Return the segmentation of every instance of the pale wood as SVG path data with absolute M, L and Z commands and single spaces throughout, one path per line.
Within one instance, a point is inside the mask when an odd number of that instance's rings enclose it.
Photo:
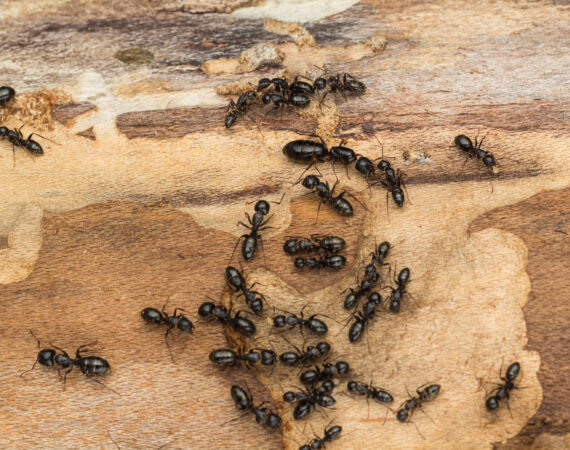
M 2 125 L 38 132 L 61 145 L 42 140 L 46 155 L 31 160 L 18 148 L 14 167 L 9 144 L 1 140 L 0 245 L 1 372 L 0 445 L 8 447 L 115 447 L 108 434 L 122 447 L 227 448 L 292 448 L 310 439 L 332 419 L 344 426 L 343 437 L 330 448 L 483 448 L 519 435 L 514 445 L 548 442 L 568 432 L 568 284 L 568 167 L 568 6 L 558 4 L 498 2 L 473 6 L 472 2 L 364 2 L 330 17 L 297 26 L 229 15 L 244 2 L 223 3 L 227 9 L 205 2 L 144 5 L 130 1 L 40 4 L 7 2 L 0 32 L 3 55 L 0 83 L 16 87 L 17 100 L 0 111 Z M 416 426 L 399 424 L 384 408 L 342 395 L 339 385 L 336 408 L 325 417 L 313 412 L 310 424 L 296 423 L 280 400 L 283 390 L 298 384 L 297 373 L 232 370 L 220 371 L 207 360 L 209 350 L 227 345 L 220 326 L 199 321 L 194 336 L 171 338 L 172 362 L 161 331 L 144 326 L 138 312 L 145 306 L 181 307 L 194 312 L 207 295 L 230 302 L 222 277 L 236 239 L 244 232 L 236 224 L 260 197 L 277 201 L 285 192 L 281 205 L 272 205 L 272 227 L 264 233 L 266 270 L 262 253 L 244 267 L 249 282 L 259 281 L 271 305 L 285 310 L 325 313 L 339 322 L 329 321 L 335 357 L 352 363 L 356 379 L 381 385 L 396 395 L 394 409 L 419 385 L 429 381 L 441 383 L 442 395 L 413 416 Z M 370 198 L 365 180 L 336 166 L 342 189 L 354 191 L 370 210 L 367 214 L 357 205 L 354 219 L 342 219 L 324 205 L 315 226 L 316 200 L 293 183 L 304 170 L 281 155 L 283 143 L 316 130 L 332 145 L 347 137 L 349 146 L 372 159 L 382 156 L 376 135 L 393 165 L 404 170 L 410 197 L 401 211 L 390 200 L 387 218 L 385 192 L 376 186 Z M 222 125 L 228 98 L 262 76 L 320 74 L 315 65 L 336 72 L 348 72 L 367 82 L 367 94 L 358 98 L 327 97 L 320 109 L 315 102 L 300 117 L 290 111 L 267 112 L 255 109 L 228 131 Z M 352 285 L 370 250 L 383 239 L 394 243 L 391 265 L 412 269 L 411 295 L 398 317 L 382 311 L 360 344 L 348 345 L 341 292 Z M 121 398 L 75 373 L 69 376 L 65 393 L 55 372 L 41 367 L 21 378 L 17 376 L 32 365 L 37 349 L 30 328 L 43 340 L 70 350 L 97 339 L 96 351 L 114 367 L 104 383 L 121 394 Z M 281 249 L 286 237 L 316 232 L 346 236 L 348 267 L 336 273 L 298 273 Z M 259 427 L 250 417 L 239 419 L 228 392 L 234 382 L 247 383 L 257 401 L 276 400 L 285 420 L 282 436 Z M 484 410 L 485 393 L 498 379 L 500 367 L 515 359 L 522 363 L 522 389 L 514 392 L 509 406 L 492 415 Z M 456 133 L 479 134 L 498 160 L 500 172 L 492 175 L 451 145 Z M 137 46 L 153 53 L 152 62 L 128 65 L 113 57 L 118 50 Z M 271 345 L 282 351 L 285 344 L 260 321 L 255 346 Z M 336 177 L 329 165 L 318 166 L 331 183 Z M 298 332 L 286 335 L 300 346 Z

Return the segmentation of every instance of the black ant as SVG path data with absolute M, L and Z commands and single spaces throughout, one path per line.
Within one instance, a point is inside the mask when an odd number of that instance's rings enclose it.
M 355 382 L 357 381 L 351 381 L 347 383 L 347 388 L 350 393 L 357 394 L 361 396 L 366 396 L 367 400 L 371 398 L 376 401 L 382 403 L 393 403 L 393 396 L 382 388 L 378 388 L 371 385 Z
M 0 106 L 5 104 L 9 102 L 15 95 L 15 90 L 11 87 L 7 86 L 3 86 L 1 87 L 0 88 Z
M 267 78 L 263 78 L 258 81 L 257 91 L 263 90 L 272 85 L 274 85 L 275 91 L 280 92 L 288 92 L 289 88 L 288 82 L 283 78 L 275 78 L 271 79 Z
M 486 136 L 482 138 L 479 143 L 475 137 L 475 143 L 474 145 L 470 138 L 464 135 L 459 135 L 455 137 L 454 142 L 456 146 L 467 153 L 468 153 L 468 157 L 474 157 L 482 160 L 483 164 L 491 170 L 496 164 L 494 156 L 489 152 L 482 150 L 481 146 Z
M 396 414 L 397 418 L 400 422 L 406 422 L 410 420 L 415 409 L 422 407 L 423 403 L 433 400 L 440 392 L 441 386 L 437 384 L 432 384 L 422 389 L 418 388 L 415 392 L 419 395 L 416 397 L 412 396 L 402 404 Z
M 349 364 L 343 361 L 338 361 L 334 364 L 328 363 L 324 363 L 322 369 L 317 366 L 314 369 L 310 369 L 301 373 L 300 380 L 305 385 L 313 386 L 317 383 L 323 381 L 330 380 L 338 375 L 344 375 L 348 373 L 350 369 Z
M 294 255 L 301 252 L 315 252 L 321 250 L 323 250 L 328 253 L 336 253 L 344 249 L 345 245 L 345 240 L 337 236 L 325 236 L 313 235 L 309 238 L 292 238 L 286 241 L 284 245 L 284 251 L 289 254 Z
M 395 282 L 398 287 L 397 288 L 389 287 L 392 292 L 390 296 L 390 304 L 389 302 L 390 311 L 397 314 L 400 310 L 402 296 L 406 293 L 406 287 L 410 277 L 410 268 L 404 268 L 399 272 L 398 277 L 394 279 Z
M 374 286 L 375 282 L 379 279 L 379 275 L 373 265 L 370 265 L 366 268 L 369 269 L 366 273 L 375 275 L 371 278 L 367 276 L 364 278 L 356 289 L 351 288 L 347 289 L 351 292 L 345 296 L 344 308 L 348 310 L 353 308 L 357 306 L 359 299 L 364 295 Z
M 310 102 L 310 100 L 308 96 L 301 92 L 291 92 L 287 98 L 283 93 L 275 92 L 263 94 L 262 100 L 263 104 L 274 103 L 274 109 L 277 109 L 286 105 L 291 105 L 302 108 L 306 107 Z
M 268 408 L 262 408 L 264 402 L 257 407 L 254 406 L 252 396 L 239 386 L 233 385 L 231 388 L 231 396 L 235 403 L 237 409 L 244 410 L 248 410 L 255 415 L 256 421 L 260 424 L 264 424 L 271 428 L 278 428 L 281 424 L 281 417 Z
M 293 345 L 293 346 L 297 352 L 290 351 L 280 354 L 279 358 L 282 363 L 287 365 L 306 364 L 316 361 L 317 359 L 325 357 L 330 351 L 331 347 L 329 343 L 323 341 L 317 343 L 313 346 L 308 346 L 302 350 Z
M 264 200 L 258 200 L 254 207 L 255 212 L 252 219 L 247 212 L 245 214 L 250 225 L 248 225 L 240 221 L 237 223 L 251 230 L 249 234 L 242 235 L 237 241 L 233 251 L 231 260 L 239 242 L 243 238 L 244 240 L 242 246 L 242 255 L 245 260 L 248 261 L 253 258 L 254 255 L 257 248 L 257 241 L 259 240 L 263 250 L 263 243 L 262 238 L 259 232 L 272 227 L 263 226 L 269 221 L 270 217 L 265 218 L 268 214 L 270 210 L 270 203 Z
M 237 352 L 230 349 L 221 349 L 215 350 L 210 353 L 209 358 L 214 363 L 224 366 L 233 366 L 241 362 L 250 367 L 261 361 L 261 364 L 265 366 L 271 366 L 275 364 L 277 358 L 276 353 L 272 350 L 263 349 L 257 350 L 251 349 L 246 353 L 244 348 L 242 348 Z
M 520 365 L 517 361 L 508 367 L 504 377 L 500 376 L 500 379 L 504 382 L 495 390 L 495 394 L 489 397 L 486 401 L 486 406 L 488 410 L 493 410 L 499 407 L 499 402 L 502 400 L 507 399 L 507 407 L 511 391 L 516 388 L 514 381 L 519 374 L 520 370 Z
M 383 241 L 377 248 L 374 252 L 371 252 L 369 256 L 372 256 L 371 264 L 379 267 L 385 265 L 384 261 L 388 254 L 391 248 L 391 244 L 387 241 Z
M 297 391 L 299 392 L 289 391 L 283 395 L 283 400 L 289 403 L 297 402 L 293 412 L 293 416 L 295 420 L 299 420 L 305 418 L 310 412 L 312 408 L 316 408 L 317 405 L 323 407 L 330 407 L 336 404 L 336 400 L 330 395 L 316 388 Z
M 178 328 L 182 334 L 185 332 L 191 334 L 193 333 L 194 325 L 186 316 L 178 312 L 184 310 L 180 308 L 175 308 L 173 314 L 169 315 L 165 312 L 165 308 L 168 302 L 168 300 L 163 306 L 161 311 L 151 307 L 144 308 L 141 312 L 141 316 L 147 323 L 154 324 L 165 324 L 167 327 L 164 337 L 166 345 L 168 346 L 167 337 L 171 330 Z
M 34 135 L 34 134 L 45 139 L 44 137 L 36 133 L 31 133 L 26 140 L 21 132 L 23 125 L 19 129 L 13 128 L 15 129 L 11 130 L 4 126 L 0 126 L 0 137 L 4 137 L 12 144 L 12 148 L 14 156 L 14 165 L 15 163 L 15 146 L 23 148 L 27 150 L 30 154 L 37 155 L 43 155 L 44 151 L 40 144 L 30 138 Z
M 328 84 L 331 92 L 349 92 L 357 94 L 363 94 L 366 90 L 366 85 L 348 73 L 340 74 L 332 76 L 327 77 L 329 78 L 321 77 L 317 78 L 314 83 L 315 90 L 324 90 Z
M 305 188 L 313 190 L 317 193 L 320 199 L 317 215 L 317 221 L 320 209 L 320 208 L 323 203 L 330 203 L 331 205 L 340 215 L 349 216 L 353 216 L 353 207 L 344 197 L 345 194 L 353 198 L 360 203 L 367 211 L 367 208 L 353 195 L 345 191 L 337 196 L 334 196 L 334 192 L 337 185 L 338 181 L 333 185 L 332 191 L 328 183 L 320 181 L 319 177 L 315 175 L 308 175 L 302 182 L 302 184 Z
M 363 310 L 354 314 L 355 321 L 350 327 L 348 335 L 351 343 L 357 342 L 362 336 L 364 332 L 369 325 L 369 321 L 375 316 L 376 308 L 381 302 L 382 298 L 378 293 L 374 292 L 368 296 L 367 302 L 363 306 Z
M 232 99 L 229 104 L 226 113 L 225 124 L 226 128 L 230 128 L 234 124 L 237 119 L 238 115 L 245 115 L 248 101 L 256 99 L 257 95 L 255 91 L 249 90 L 242 94 L 238 98 L 237 103 Z
M 297 257 L 294 261 L 294 265 L 298 268 L 303 268 L 305 267 L 309 269 L 322 268 L 326 268 L 339 269 L 343 267 L 347 259 L 342 255 L 326 255 L 319 258 L 307 257 L 309 258 Z
M 233 318 L 227 308 L 221 305 L 216 305 L 212 302 L 203 302 L 199 308 L 198 313 L 202 318 L 209 319 L 216 319 L 222 323 L 230 326 L 240 333 L 246 336 L 252 335 L 257 331 L 254 323 L 248 319 L 239 315 L 246 311 L 239 310 Z
M 82 351 L 89 346 L 97 343 L 95 342 L 78 347 L 76 351 L 76 355 L 75 359 L 71 358 L 66 351 L 52 344 L 52 347 L 62 352 L 58 354 L 55 350 L 49 348 L 41 350 L 40 341 L 30 329 L 30 334 L 37 340 L 39 352 L 32 368 L 19 374 L 22 376 L 32 371 L 38 362 L 42 365 L 48 367 L 58 366 L 58 373 L 63 379 L 65 389 L 67 375 L 72 371 L 73 367 L 79 367 L 80 371 L 89 379 L 105 387 L 120 396 L 118 393 L 93 377 L 106 374 L 110 369 L 110 365 L 105 359 L 95 356 L 81 356 Z M 63 370 L 63 376 L 60 374 Z
M 303 139 L 299 140 L 295 140 L 288 143 L 283 147 L 282 152 L 290 159 L 300 162 L 309 162 L 309 164 L 301 176 L 316 162 L 324 162 L 329 155 L 329 151 L 324 140 L 319 137 L 321 142 Z
M 324 430 L 324 435 L 322 438 L 316 437 L 307 444 L 300 447 L 299 450 L 313 450 L 324 449 L 327 443 L 337 439 L 340 435 L 342 431 L 342 426 L 334 426 Z
M 245 297 L 246 304 L 253 312 L 257 314 L 263 311 L 263 305 L 265 298 L 261 293 L 251 290 L 255 285 L 256 283 L 252 284 L 249 289 L 246 287 L 244 278 L 240 272 L 235 268 L 231 266 L 228 266 L 225 273 L 227 282 L 231 287 L 237 291 L 241 291 L 241 295 Z
M 307 319 L 304 319 L 303 311 L 307 305 L 305 305 L 300 313 L 300 317 L 294 314 L 290 314 L 289 316 L 279 315 L 273 318 L 273 326 L 277 328 L 283 328 L 288 324 L 292 330 L 295 326 L 299 326 L 300 330 L 304 327 L 316 334 L 326 334 L 328 330 L 327 325 L 321 320 L 315 317 L 319 314 L 314 314 Z

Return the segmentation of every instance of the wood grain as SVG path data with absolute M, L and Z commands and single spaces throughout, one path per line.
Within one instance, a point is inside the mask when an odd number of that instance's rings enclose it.
M 346 427 L 338 448 L 446 448 L 463 442 L 480 449 L 518 434 L 534 411 L 539 410 L 509 446 L 563 446 L 568 430 L 568 360 L 566 332 L 569 275 L 567 227 L 570 130 L 568 126 L 568 5 L 557 3 L 496 2 L 474 6 L 468 2 L 361 2 L 337 14 L 298 25 L 260 20 L 244 2 L 129 2 L 63 2 L 33 4 L 10 0 L 2 8 L 0 83 L 16 87 L 17 100 L 0 111 L 2 125 L 33 130 L 60 144 L 41 140 L 46 155 L 31 160 L 18 148 L 14 165 L 6 141 L 0 171 L 0 312 L 6 324 L 0 330 L 3 393 L 0 397 L 3 447 L 116 447 L 107 432 L 122 447 L 235 448 L 238 436 L 247 436 L 239 448 L 278 448 L 309 440 L 329 421 L 319 416 L 307 426 L 290 421 L 290 410 L 278 401 L 282 388 L 294 385 L 296 374 L 219 370 L 206 359 L 210 349 L 227 345 L 219 325 L 198 321 L 195 335 L 169 339 L 174 363 L 160 331 L 143 325 L 138 313 L 144 306 L 179 306 L 194 312 L 207 295 L 230 302 L 222 275 L 236 240 L 243 232 L 236 224 L 260 197 L 277 200 L 285 193 L 282 205 L 272 205 L 271 229 L 264 233 L 265 252 L 243 266 L 248 280 L 262 282 L 271 306 L 294 311 L 311 301 L 308 310 L 341 318 L 331 325 L 336 357 L 351 358 L 357 377 L 384 384 L 399 400 L 428 376 L 444 385 L 442 396 L 422 413 L 413 417 L 425 441 L 412 425 L 400 427 L 391 416 L 378 432 L 385 413 L 339 394 L 337 410 L 330 415 Z M 287 161 L 280 151 L 285 142 L 316 131 L 332 145 L 344 138 L 360 153 L 375 159 L 383 154 L 404 171 L 409 198 L 402 211 L 394 207 L 377 187 L 369 197 L 366 183 L 352 170 L 349 179 L 338 165 L 339 188 L 354 192 L 370 211 L 342 221 L 324 205 L 315 226 L 316 202 L 294 183 L 304 167 Z M 394 245 L 393 264 L 413 268 L 412 299 L 402 316 L 381 315 L 369 332 L 368 341 L 351 348 L 344 340 L 341 290 L 351 286 L 374 243 L 388 238 Z M 320 74 L 315 65 L 333 72 L 349 72 L 366 82 L 367 94 L 361 97 L 327 96 L 320 109 L 315 102 L 305 112 L 254 110 L 228 131 L 222 125 L 227 101 L 262 76 Z M 105 381 L 120 397 L 73 372 L 64 392 L 55 372 L 41 367 L 21 378 L 17 376 L 32 365 L 37 349 L 30 328 L 43 340 L 70 350 L 97 339 L 96 352 L 108 359 L 114 369 Z M 281 249 L 285 237 L 315 232 L 340 234 L 347 239 L 347 267 L 339 272 L 298 273 Z M 247 383 L 257 401 L 275 399 L 285 419 L 283 438 L 238 415 L 228 394 L 233 382 Z M 486 392 L 497 378 L 501 359 L 514 357 L 523 362 L 523 389 L 514 392 L 510 410 L 491 416 L 481 407 Z M 496 155 L 500 171 L 493 175 L 450 145 L 458 133 L 485 135 L 485 148 Z M 152 56 L 147 64 L 118 58 L 128 48 Z M 332 184 L 336 174 L 325 163 L 318 168 Z

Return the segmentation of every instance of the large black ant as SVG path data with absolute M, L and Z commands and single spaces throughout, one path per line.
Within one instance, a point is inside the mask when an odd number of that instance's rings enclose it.
M 15 95 L 15 90 L 11 87 L 7 86 L 3 86 L 1 87 L 0 88 L 0 106 L 1 106 L 9 102 Z
M 216 305 L 212 302 L 205 302 L 200 305 L 198 312 L 199 316 L 206 319 L 216 319 L 222 323 L 230 326 L 240 333 L 246 336 L 252 335 L 257 331 L 254 323 L 248 319 L 239 315 L 246 311 L 239 310 L 233 318 L 227 308 L 221 305 Z
M 382 388 L 378 388 L 371 385 L 360 383 L 355 381 L 351 381 L 347 383 L 347 388 L 350 393 L 355 394 L 362 396 L 366 396 L 367 400 L 371 398 L 376 401 L 382 403 L 393 403 L 393 396 Z
M 488 410 L 493 410 L 499 407 L 499 402 L 502 400 L 507 399 L 507 407 L 511 391 L 516 388 L 514 381 L 519 374 L 520 370 L 520 365 L 517 361 L 508 367 L 504 378 L 500 374 L 500 378 L 504 383 L 497 388 L 496 387 L 495 393 L 487 399 L 485 404 Z
M 317 343 L 313 346 L 308 346 L 302 350 L 293 345 L 296 351 L 296 352 L 291 351 L 280 354 L 279 358 L 282 363 L 287 365 L 306 364 L 316 361 L 317 359 L 325 357 L 330 351 L 331 347 L 329 343 L 323 341 Z
M 319 177 L 315 175 L 309 175 L 302 180 L 302 184 L 305 188 L 313 190 L 318 194 L 320 200 L 317 212 L 317 221 L 319 216 L 320 206 L 324 203 L 330 203 L 333 208 L 341 215 L 348 216 L 352 216 L 354 211 L 352 205 L 344 198 L 344 194 L 350 196 L 360 203 L 366 209 L 367 209 L 355 196 L 345 191 L 337 196 L 334 196 L 334 192 L 337 185 L 338 181 L 333 185 L 332 191 L 328 183 L 320 181 Z
M 276 354 L 273 350 L 263 349 L 257 350 L 251 349 L 246 353 L 244 348 L 242 348 L 237 352 L 230 349 L 220 349 L 212 351 L 209 356 L 210 361 L 223 366 L 233 366 L 240 363 L 244 363 L 246 367 L 250 367 L 261 361 L 261 364 L 265 366 L 271 366 L 275 364 L 277 358 Z
M 325 89 L 328 84 L 331 92 L 341 92 L 343 93 L 348 92 L 353 93 L 358 95 L 363 94 L 366 90 L 366 85 L 348 73 L 340 74 L 327 77 L 320 77 L 315 80 L 314 85 L 315 89 L 319 91 Z
M 288 239 L 284 245 L 284 251 L 289 254 L 294 255 L 301 252 L 314 252 L 322 250 L 328 253 L 336 253 L 345 248 L 345 240 L 337 236 L 325 236 L 313 235 L 309 238 L 300 238 L 300 237 Z
M 245 280 L 241 273 L 235 268 L 231 266 L 227 266 L 225 274 L 227 283 L 234 289 L 237 291 L 241 291 L 241 295 L 245 297 L 246 304 L 253 312 L 257 314 L 263 311 L 263 305 L 265 298 L 261 293 L 251 290 L 255 285 L 256 283 L 252 284 L 249 288 L 246 287 Z
M 274 103 L 274 109 L 277 109 L 286 105 L 291 105 L 302 108 L 306 107 L 310 102 L 310 100 L 308 96 L 301 92 L 291 92 L 288 97 L 278 92 L 271 92 L 263 95 L 262 100 L 263 104 Z
M 414 410 L 421 407 L 423 403 L 433 400 L 440 392 L 441 386 L 437 384 L 432 384 L 422 389 L 420 388 L 416 389 L 417 397 L 412 396 L 402 404 L 396 414 L 397 418 L 400 422 L 406 422 L 412 418 Z
M 391 312 L 396 313 L 400 312 L 401 300 L 406 291 L 406 287 L 410 277 L 410 268 L 403 268 L 399 273 L 397 279 L 395 278 L 394 280 L 398 288 L 388 287 L 392 290 L 390 297 L 389 307 Z
M 310 269 L 321 268 L 326 268 L 339 269 L 343 267 L 347 259 L 342 255 L 324 255 L 319 258 L 309 257 L 306 258 L 300 257 L 295 258 L 294 265 L 298 268 L 306 268 Z
M 12 148 L 14 156 L 14 165 L 15 163 L 15 146 L 23 148 L 27 150 L 30 154 L 37 155 L 43 155 L 44 151 L 40 144 L 30 138 L 34 135 L 34 134 L 45 139 L 44 137 L 36 133 L 31 133 L 26 140 L 21 132 L 23 125 L 19 129 L 13 128 L 15 129 L 11 130 L 4 126 L 0 126 L 0 137 L 4 137 L 12 144 Z
M 275 78 L 271 79 L 267 78 L 263 78 L 258 81 L 257 91 L 263 90 L 272 85 L 274 86 L 276 92 L 287 92 L 289 89 L 289 85 L 285 78 Z
M 315 317 L 319 314 L 314 314 L 307 319 L 304 319 L 303 311 L 306 306 L 305 304 L 299 316 L 292 314 L 287 316 L 283 315 L 279 315 L 273 318 L 273 326 L 277 328 L 283 328 L 289 324 L 291 330 L 296 326 L 299 326 L 300 330 L 304 327 L 316 334 L 326 334 L 328 330 L 327 325 L 321 320 Z
M 330 395 L 317 388 L 308 388 L 310 389 L 301 390 L 297 392 L 291 391 L 286 392 L 283 396 L 284 401 L 290 403 L 297 402 L 293 412 L 293 416 L 295 420 L 299 420 L 305 418 L 310 412 L 312 408 L 316 408 L 317 405 L 323 407 L 330 407 L 336 404 L 336 400 Z
M 364 270 L 364 276 L 358 287 L 356 289 L 350 288 L 349 293 L 345 298 L 344 307 L 346 309 L 352 309 L 358 304 L 358 300 L 372 288 L 380 278 L 380 274 L 378 272 L 377 267 L 384 265 L 384 260 L 387 256 L 390 249 L 390 244 L 386 241 L 381 243 L 375 251 L 371 252 L 369 256 L 372 256 L 371 263 L 366 266 Z
M 317 383 L 323 381 L 330 380 L 336 376 L 340 375 L 344 375 L 348 373 L 350 369 L 349 364 L 343 361 L 338 361 L 334 364 L 328 363 L 324 363 L 322 367 L 316 366 L 312 369 L 302 372 L 299 378 L 302 383 L 306 385 L 313 386 Z
M 248 225 L 240 221 L 237 223 L 251 230 L 249 234 L 245 234 L 240 237 L 237 242 L 232 253 L 232 259 L 238 244 L 241 239 L 244 239 L 242 246 L 242 255 L 245 260 L 248 261 L 253 257 L 257 248 L 257 241 L 259 240 L 263 250 L 263 241 L 259 232 L 272 227 L 263 226 L 269 221 L 270 217 L 265 218 L 268 214 L 270 210 L 270 203 L 264 200 L 258 200 L 254 207 L 255 212 L 252 219 L 247 212 L 245 214 L 250 225 Z
M 257 407 L 253 405 L 253 400 L 251 394 L 247 393 L 244 389 L 237 385 L 233 385 L 231 388 L 231 396 L 235 403 L 237 409 L 244 410 L 248 410 L 255 415 L 256 421 L 260 424 L 264 424 L 271 428 L 278 428 L 281 424 L 281 417 L 268 408 L 262 408 L 264 402 Z
M 324 435 L 322 438 L 316 437 L 309 442 L 309 444 L 306 444 L 300 447 L 299 450 L 315 450 L 324 449 L 327 443 L 332 441 L 338 439 L 342 431 L 342 427 L 337 425 L 330 428 L 324 430 Z
M 184 310 L 180 308 L 175 308 L 173 314 L 169 315 L 165 312 L 165 308 L 168 302 L 168 300 L 163 306 L 161 311 L 151 307 L 144 308 L 141 312 L 141 316 L 148 324 L 165 324 L 167 327 L 164 337 L 166 345 L 168 346 L 167 338 L 171 330 L 177 328 L 182 333 L 187 333 L 192 334 L 195 327 L 191 321 L 183 314 L 178 312 Z
M 382 298 L 378 293 L 374 292 L 368 296 L 367 302 L 363 306 L 362 312 L 358 312 L 354 315 L 355 319 L 349 330 L 348 336 L 351 343 L 357 342 L 362 336 L 364 332 L 369 325 L 370 320 L 375 316 L 376 308 L 381 302 Z
M 95 356 L 82 356 L 81 354 L 88 346 L 96 344 L 95 342 L 78 347 L 76 351 L 76 355 L 75 359 L 70 357 L 66 351 L 52 344 L 52 347 L 61 352 L 59 354 L 51 348 L 41 349 L 40 342 L 31 329 L 30 334 L 37 340 L 39 352 L 32 368 L 19 374 L 22 376 L 32 371 L 35 367 L 37 363 L 47 367 L 51 367 L 58 366 L 58 373 L 63 379 L 65 389 L 67 375 L 72 371 L 73 367 L 79 367 L 80 371 L 89 379 L 105 387 L 120 396 L 118 393 L 93 377 L 106 374 L 110 369 L 110 365 L 105 359 Z M 60 374 L 63 370 L 63 376 Z
M 478 142 L 476 137 L 474 145 L 470 138 L 464 135 L 459 135 L 455 137 L 454 142 L 456 146 L 467 153 L 468 153 L 468 157 L 474 157 L 482 160 L 483 164 L 491 170 L 496 163 L 494 156 L 489 152 L 482 150 L 481 146 L 486 136 L 482 138 L 480 142 Z

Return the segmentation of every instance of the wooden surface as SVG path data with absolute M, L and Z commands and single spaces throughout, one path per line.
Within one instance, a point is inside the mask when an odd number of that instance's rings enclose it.
M 174 0 L 162 4 L 131 2 L 36 3 L 6 2 L 0 29 L 0 83 L 15 87 L 18 99 L 0 111 L 1 124 L 39 133 L 60 144 L 40 140 L 46 155 L 32 159 L 18 149 L 14 166 L 9 144 L 1 140 L 0 179 L 0 291 L 1 341 L 0 445 L 4 447 L 116 447 L 109 435 L 123 448 L 293 448 L 319 434 L 331 419 L 343 425 L 343 437 L 330 448 L 486 448 L 501 441 L 512 447 L 561 448 L 568 443 L 570 408 L 568 339 L 570 260 L 569 232 L 568 5 L 562 2 L 497 2 L 474 5 L 469 2 L 335 2 L 306 6 L 304 26 L 274 21 L 294 18 L 297 11 L 268 6 L 274 17 L 263 19 L 263 6 L 248 8 L 246 2 L 185 2 Z M 307 313 L 320 312 L 333 317 L 329 338 L 337 357 L 352 363 L 356 379 L 381 385 L 395 394 L 395 409 L 415 387 L 429 381 L 442 384 L 442 394 L 413 417 L 415 424 L 401 425 L 384 409 L 338 393 L 336 409 L 324 416 L 314 412 L 310 424 L 292 422 L 290 409 L 278 404 L 285 420 L 283 435 L 262 429 L 249 417 L 239 418 L 228 392 L 232 383 L 247 383 L 257 401 L 279 400 L 282 390 L 297 384 L 297 373 L 217 369 L 206 358 L 211 349 L 228 345 L 219 325 L 197 320 L 195 335 L 170 339 L 173 362 L 160 330 L 144 326 L 138 312 L 144 307 L 168 304 L 194 312 L 207 296 L 229 302 L 222 275 L 241 230 L 236 224 L 258 199 L 278 200 L 285 193 L 282 204 L 272 206 L 274 228 L 264 233 L 266 269 L 262 253 L 243 267 L 249 282 L 259 281 L 272 306 L 297 312 L 308 301 Z M 352 171 L 349 179 L 337 166 L 342 188 L 355 192 L 371 211 L 344 220 L 324 206 L 315 226 L 316 203 L 296 181 L 304 167 L 287 161 L 280 151 L 285 142 L 316 130 L 331 146 L 344 136 L 357 152 L 375 159 L 381 155 L 375 134 L 394 166 L 403 168 L 410 197 L 401 211 L 390 200 L 387 218 L 385 192 L 377 187 L 370 199 L 365 182 Z M 336 72 L 349 72 L 367 83 L 367 95 L 357 98 L 327 97 L 321 110 L 313 103 L 304 113 L 254 111 L 228 131 L 222 125 L 228 98 L 262 76 L 284 73 L 318 75 L 315 65 Z M 361 343 L 348 345 L 341 291 L 353 285 L 359 266 L 376 242 L 393 242 L 392 264 L 412 269 L 411 295 L 400 316 L 381 313 Z M 43 340 L 70 350 L 96 339 L 96 352 L 110 361 L 113 371 L 103 381 L 121 397 L 72 372 L 64 392 L 55 372 L 41 367 L 21 378 L 17 375 L 32 366 L 37 350 L 30 328 Z M 332 232 L 347 238 L 347 267 L 336 273 L 298 273 L 281 250 L 287 236 Z M 521 389 L 514 392 L 509 406 L 492 415 L 484 410 L 485 391 L 492 389 L 501 365 L 517 359 L 523 367 Z M 479 134 L 499 162 L 499 174 L 492 175 L 451 146 L 455 134 Z M 256 346 L 270 343 L 281 351 L 284 344 L 260 323 Z M 319 166 L 326 179 L 335 181 L 330 165 Z M 300 337 L 291 331 L 287 336 L 299 345 Z

